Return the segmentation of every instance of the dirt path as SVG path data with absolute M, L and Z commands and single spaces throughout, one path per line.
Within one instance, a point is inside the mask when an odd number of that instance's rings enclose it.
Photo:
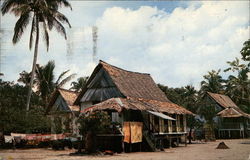
M 243 140 L 218 140 L 215 142 L 210 142 L 203 144 L 193 144 L 186 147 L 179 147 L 175 148 L 167 149 L 163 152 L 146 152 L 128 153 L 118 154 L 111 156 L 69 156 L 69 153 L 71 153 L 75 150 L 55 151 L 48 149 L 36 149 L 14 150 L 16 151 L 10 150 L 0 150 L 0 160 L 60 160 L 82 160 L 80 159 L 89 160 L 108 160 L 106 159 L 113 160 L 250 160 L 250 139 L 245 139 Z M 221 141 L 225 141 L 226 145 L 230 147 L 230 149 L 215 149 Z M 242 144 L 242 142 L 248 142 L 248 144 Z

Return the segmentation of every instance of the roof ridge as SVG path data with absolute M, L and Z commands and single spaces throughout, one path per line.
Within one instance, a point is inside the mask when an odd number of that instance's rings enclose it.
M 150 73 L 144 73 L 132 71 L 129 71 L 124 69 L 110 64 L 102 60 L 99 60 L 99 63 L 106 65 L 108 65 L 114 68 L 124 71 L 132 73 L 141 74 L 146 75 L 150 75 Z

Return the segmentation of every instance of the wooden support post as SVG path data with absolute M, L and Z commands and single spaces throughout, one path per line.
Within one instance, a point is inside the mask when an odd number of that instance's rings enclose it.
M 125 150 L 125 145 L 122 137 L 122 151 L 124 154 Z
M 140 142 L 140 153 L 142 151 L 141 146 L 142 146 L 142 142 Z
M 171 143 L 172 145 L 172 139 L 173 138 L 169 137 L 169 148 L 173 148 L 172 147 Z
M 177 135 L 177 146 L 179 146 L 179 137 Z
M 187 134 L 185 134 L 185 148 L 187 145 Z

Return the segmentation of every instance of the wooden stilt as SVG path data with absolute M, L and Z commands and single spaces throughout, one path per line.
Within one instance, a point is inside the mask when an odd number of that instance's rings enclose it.
M 187 134 L 185 134 L 185 148 L 187 145 Z
M 169 148 L 172 148 L 171 143 L 172 145 L 172 139 L 173 138 L 169 137 Z
M 177 137 L 177 146 L 179 146 L 179 137 Z

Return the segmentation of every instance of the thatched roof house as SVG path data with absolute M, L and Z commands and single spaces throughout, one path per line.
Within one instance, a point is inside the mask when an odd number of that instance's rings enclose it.
M 53 93 L 50 100 L 47 110 L 48 116 L 50 117 L 51 121 L 51 131 L 52 133 L 61 132 L 59 133 L 65 132 L 69 132 L 74 134 L 77 135 L 79 131 L 78 130 L 77 123 L 76 125 L 77 116 L 79 113 L 80 109 L 79 105 L 75 105 L 74 103 L 76 99 L 79 95 L 79 93 L 77 92 L 72 91 L 60 88 L 57 88 Z
M 107 111 L 111 118 L 112 122 L 126 128 L 127 123 L 134 122 L 143 124 L 143 137 L 145 137 L 147 142 L 153 151 L 156 146 L 156 140 L 152 137 L 156 136 L 163 141 L 163 139 L 168 139 L 171 147 L 173 138 L 178 139 L 187 134 L 186 129 L 186 115 L 195 115 L 183 107 L 173 103 L 170 101 L 157 85 L 148 73 L 141 73 L 129 71 L 114 66 L 102 61 L 100 61 L 89 78 L 86 86 L 79 95 L 74 104 L 80 105 L 82 114 L 91 112 L 104 110 Z M 123 134 L 127 133 L 125 130 Z
M 246 134 L 249 134 L 250 128 L 250 115 L 242 111 L 231 99 L 231 98 L 225 95 L 215 93 L 207 92 L 207 93 L 209 97 L 213 102 L 214 106 L 216 107 L 218 112 L 215 121 L 218 127 L 218 137 L 221 138 L 244 138 Z
M 207 92 L 210 97 L 220 106 L 223 110 L 216 114 L 219 116 L 224 117 L 250 117 L 249 114 L 246 113 L 241 110 L 231 99 L 231 98 L 225 95 L 219 94 L 208 92 Z

